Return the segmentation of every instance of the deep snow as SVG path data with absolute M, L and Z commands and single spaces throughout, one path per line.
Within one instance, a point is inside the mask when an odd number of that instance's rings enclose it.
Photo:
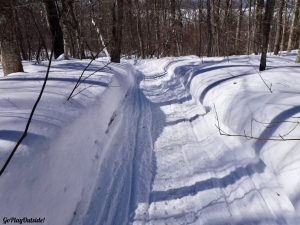
M 0 180 L 0 219 L 7 217 L 27 218 L 45 217 L 45 225 L 85 224 L 208 224 L 212 225 L 231 224 L 300 224 L 300 164 L 299 141 L 248 140 L 243 137 L 221 136 L 216 126 L 218 117 L 221 129 L 230 134 L 245 134 L 263 139 L 300 138 L 299 119 L 300 115 L 299 96 L 300 92 L 299 65 L 294 63 L 296 52 L 279 56 L 269 56 L 267 70 L 261 74 L 265 82 L 273 88 L 271 94 L 258 74 L 259 56 L 233 56 L 228 59 L 220 58 L 200 58 L 193 56 L 147 60 L 123 61 L 121 65 L 111 64 L 87 79 L 76 91 L 82 91 L 67 103 L 66 99 L 81 72 L 88 61 L 71 60 L 54 62 L 46 89 L 35 115 L 27 137 Z M 41 86 L 46 66 L 24 62 L 25 72 L 0 79 L 0 164 L 4 161 L 23 130 L 31 108 Z M 107 60 L 99 59 L 93 63 L 86 73 L 88 75 L 105 65 Z

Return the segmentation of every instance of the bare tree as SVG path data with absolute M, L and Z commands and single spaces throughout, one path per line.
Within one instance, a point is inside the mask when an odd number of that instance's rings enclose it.
M 296 60 L 297 63 L 300 63 L 300 40 L 299 38 L 299 43 L 298 52 Z
M 116 63 L 120 63 L 121 53 L 122 35 L 123 15 L 123 0 L 116 0 L 113 2 L 112 13 L 113 17 L 112 32 L 112 38 L 111 57 L 111 61 Z
M 43 0 L 47 14 L 47 18 L 51 33 L 54 45 L 53 47 L 54 51 L 54 57 L 57 58 L 62 54 L 64 53 L 64 43 L 62 30 L 60 24 L 59 16 L 58 11 L 58 7 L 55 0 Z
M 208 36 L 207 51 L 207 55 L 208 57 L 212 56 L 212 47 L 213 41 L 212 43 L 213 37 L 212 29 L 211 12 L 211 0 L 208 0 L 206 1 L 207 5 L 207 28 Z
M 292 24 L 290 29 L 290 33 L 288 43 L 287 51 L 289 52 L 293 49 L 295 42 L 295 37 L 296 35 L 299 17 L 299 10 L 300 4 L 300 0 L 295 0 L 294 13 Z
M 285 3 L 285 0 L 281 0 L 280 3 L 279 10 L 277 14 L 277 18 L 276 33 L 274 47 L 274 54 L 277 55 L 278 55 L 280 48 L 280 44 L 282 33 L 282 16 Z
M 247 54 L 250 54 L 252 43 L 250 42 L 252 42 L 251 38 L 252 24 L 252 8 L 251 10 L 252 6 L 252 0 L 248 0 L 248 14 L 249 12 L 248 19 L 248 31 L 247 36 L 248 34 L 247 43 Z
M 238 19 L 237 23 L 235 39 L 235 49 L 237 53 L 239 50 L 239 46 L 240 48 L 239 44 L 241 35 L 241 30 L 243 15 L 243 0 L 240 0 L 239 5 Z
M 263 72 L 266 68 L 266 58 L 268 47 L 269 41 L 269 37 L 271 25 L 273 14 L 275 2 L 275 0 L 267 0 L 265 10 L 263 21 L 263 39 L 262 52 L 259 70 Z
M 280 51 L 283 51 L 285 47 L 285 43 L 287 30 L 288 20 L 288 15 L 287 4 L 287 0 L 285 0 L 284 3 L 284 11 L 283 22 L 282 35 L 280 45 Z
M 264 0 L 256 0 L 255 5 L 255 17 L 254 32 L 253 37 L 254 35 L 254 50 L 253 50 L 255 54 L 258 54 L 261 48 L 262 42 L 262 20 L 264 4 Z
M 0 1 L 0 12 L 1 10 L 0 19 L 0 28 L 1 32 L 0 37 L 1 59 L 4 73 L 4 77 L 5 76 L 11 73 L 18 72 L 23 72 L 23 67 L 21 62 L 21 58 L 18 46 L 16 35 L 16 26 L 13 12 L 14 2 L 13 0 L 7 1 Z

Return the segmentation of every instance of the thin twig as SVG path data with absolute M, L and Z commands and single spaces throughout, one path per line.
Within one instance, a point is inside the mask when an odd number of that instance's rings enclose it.
M 67 100 L 69 100 L 80 93 L 82 92 L 80 90 L 78 93 L 74 94 L 74 92 L 80 85 L 82 83 L 90 77 L 101 70 L 108 66 L 111 62 L 106 63 L 103 67 L 102 67 L 90 74 L 80 81 L 80 83 L 76 86 L 74 90 L 68 98 Z
M 261 71 L 258 72 L 258 73 L 261 79 L 267 88 L 270 92 L 271 93 L 273 93 L 272 88 L 272 83 L 270 83 L 270 87 L 263 78 L 261 74 Z
M 89 67 L 92 63 L 98 56 L 102 51 L 104 49 L 101 49 L 101 50 L 97 52 L 96 56 L 92 59 L 90 61 L 88 64 L 83 70 L 76 83 L 70 94 L 67 99 L 67 101 L 69 101 L 71 97 L 72 97 L 75 90 L 77 89 L 81 82 L 83 76 L 85 72 Z
M 52 48 L 50 57 L 46 74 L 41 90 L 37 99 L 33 107 L 28 120 L 24 131 L 21 137 L 16 144 L 6 161 L 0 171 L 0 176 L 2 175 L 10 162 L 15 153 L 20 145 L 23 141 L 27 135 L 28 131 L 30 125 L 37 106 L 39 103 L 43 94 L 48 78 L 51 66 L 52 58 L 54 50 Z
M 217 124 L 215 124 L 216 128 L 218 129 L 219 133 L 221 136 L 238 137 L 243 137 L 249 140 L 249 139 L 260 140 L 264 140 L 281 141 L 298 141 L 300 140 L 300 136 L 299 138 L 283 138 L 283 136 L 279 134 L 278 137 L 276 137 L 272 136 L 268 138 L 266 137 L 259 137 L 253 136 L 251 133 L 251 136 L 247 135 L 245 131 L 244 130 L 244 134 L 231 134 L 227 132 L 226 132 L 220 127 L 220 123 L 217 111 L 215 105 L 214 105 L 216 120 L 217 120 Z M 294 127 L 288 134 L 292 132 L 292 131 L 296 129 Z M 297 125 L 298 127 L 298 124 Z

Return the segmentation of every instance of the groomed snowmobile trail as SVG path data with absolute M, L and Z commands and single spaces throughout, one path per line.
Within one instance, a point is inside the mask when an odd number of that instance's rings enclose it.
M 27 137 L 18 150 L 0 180 L 0 218 L 9 217 L 23 218 L 24 216 L 45 218 L 43 225 L 187 225 L 300 225 L 300 141 L 284 141 L 285 138 L 296 139 L 300 137 L 300 117 L 299 96 L 300 92 L 299 65 L 294 63 L 296 51 L 280 56 L 268 56 L 267 70 L 258 74 L 259 56 L 232 56 L 228 58 L 201 58 L 192 56 L 139 60 L 124 60 L 119 64 L 108 63 L 108 59 L 100 58 L 94 61 L 86 71 L 85 79 L 70 102 L 66 99 L 84 68 L 89 64 L 89 60 L 54 61 L 44 94 L 33 118 Z M 30 62 L 24 62 L 25 73 L 14 74 L 0 79 L 0 127 L 0 163 L 4 162 L 23 130 L 33 103 L 37 96 L 46 70 L 46 62 L 36 65 Z M 229 136 L 220 135 L 220 129 Z M 246 139 L 243 135 L 255 137 Z M 272 88 L 271 94 L 266 85 Z

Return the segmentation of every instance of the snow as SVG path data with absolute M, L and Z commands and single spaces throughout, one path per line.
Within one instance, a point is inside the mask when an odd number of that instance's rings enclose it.
M 300 137 L 299 119 L 300 115 L 299 98 L 300 91 L 299 65 L 295 63 L 296 51 L 278 56 L 268 55 L 268 68 L 258 76 L 259 56 L 233 56 L 228 59 L 220 58 L 200 58 L 193 56 L 128 61 L 124 60 L 121 64 L 110 64 L 87 79 L 78 89 L 70 102 L 66 100 L 82 71 L 89 61 L 76 59 L 54 61 L 44 94 L 35 114 L 27 137 L 0 179 L 0 218 L 11 217 L 45 218 L 45 224 L 51 225 L 108 224 L 208 224 L 212 225 L 231 224 L 281 224 L 298 225 L 300 221 L 300 166 L 299 141 L 278 141 L 281 137 L 287 139 Z M 38 94 L 45 74 L 47 63 L 37 65 L 27 62 L 23 62 L 26 73 L 17 73 L 0 79 L 0 162 L 4 162 L 24 128 L 32 106 Z M 92 63 L 84 76 L 87 76 L 107 64 L 107 59 L 100 58 Z M 234 135 L 246 135 L 262 139 L 278 139 L 277 141 L 248 139 L 241 137 L 219 135 L 217 116 L 222 131 Z M 261 79 L 272 88 L 272 94 Z

